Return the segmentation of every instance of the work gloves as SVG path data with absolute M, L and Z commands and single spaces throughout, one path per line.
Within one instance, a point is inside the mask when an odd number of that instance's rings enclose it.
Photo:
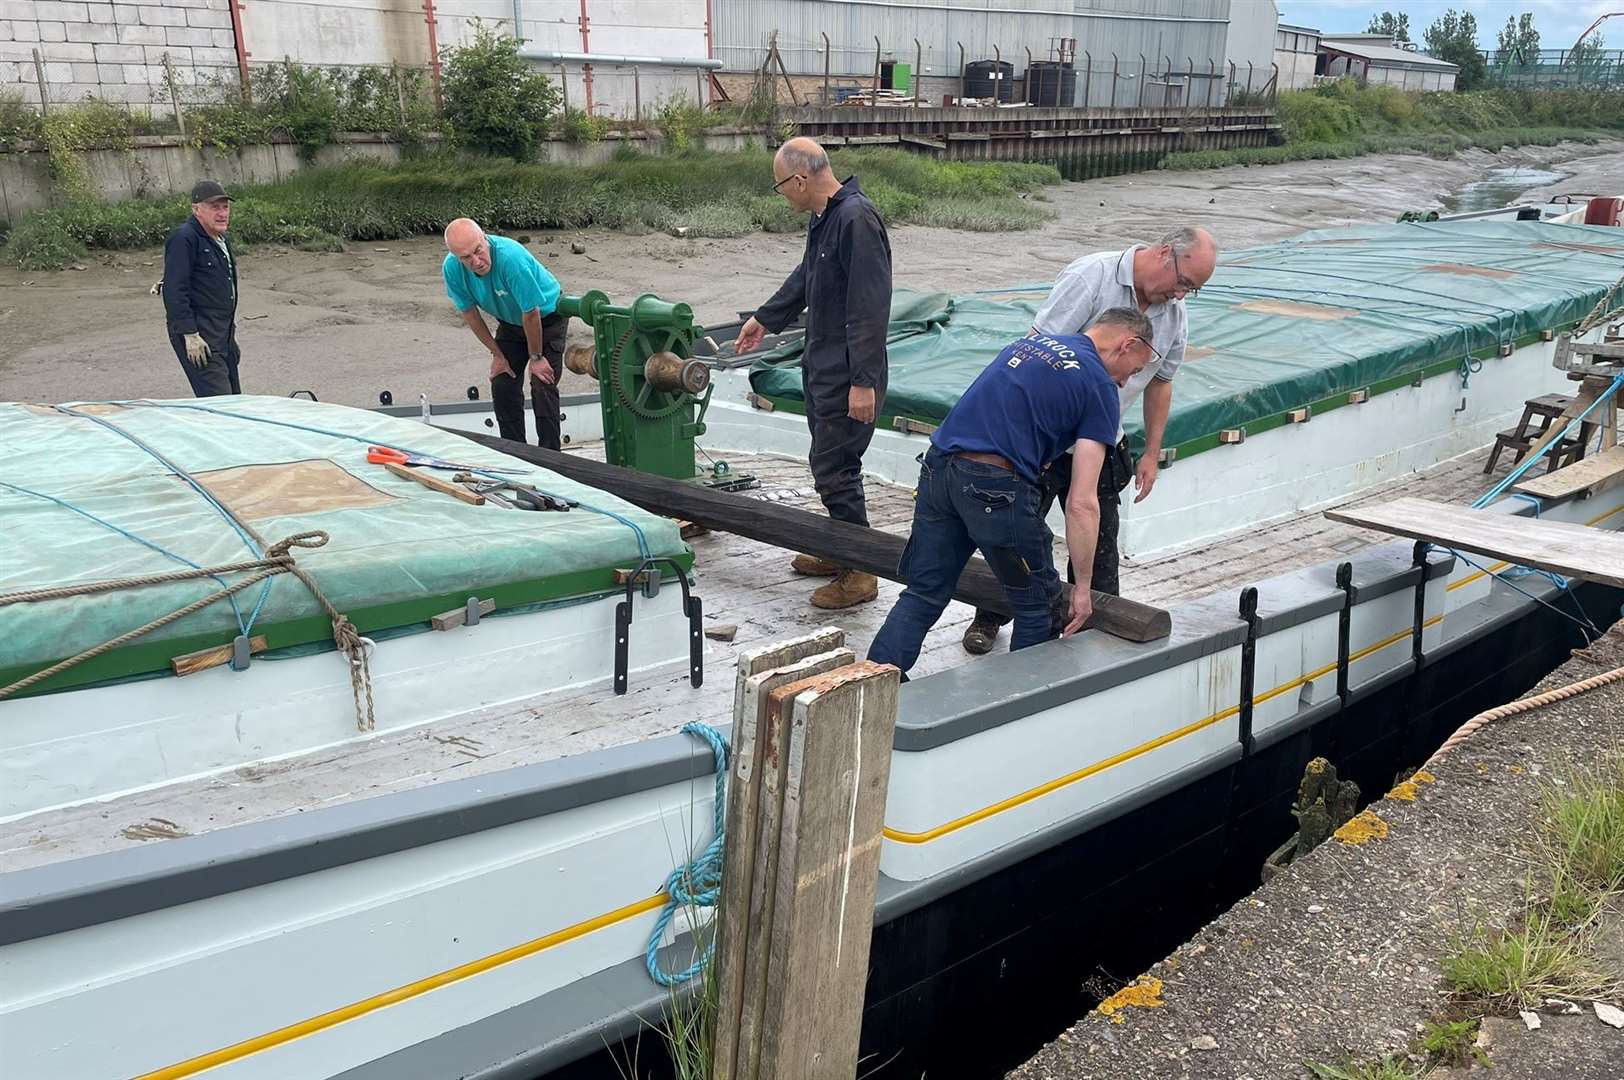
M 200 368 L 206 367 L 210 354 L 210 348 L 198 332 L 184 335 L 187 360 Z

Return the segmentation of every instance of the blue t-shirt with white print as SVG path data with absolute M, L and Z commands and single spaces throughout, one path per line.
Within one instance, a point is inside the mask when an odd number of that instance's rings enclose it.
M 1120 410 L 1118 388 L 1105 369 L 1091 339 L 1084 335 L 1044 335 L 1035 333 L 1006 347 L 967 389 L 932 436 L 932 444 L 945 454 L 966 451 L 997 454 L 1009 460 L 1023 478 L 1038 483 L 1041 472 L 1083 438 L 1110 447 L 1115 443 Z

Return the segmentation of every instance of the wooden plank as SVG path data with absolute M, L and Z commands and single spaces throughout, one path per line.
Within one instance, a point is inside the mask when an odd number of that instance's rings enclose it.
M 1422 540 L 1526 566 L 1624 587 L 1624 535 L 1581 525 L 1525 518 L 1410 497 L 1383 504 L 1326 511 L 1325 516 L 1332 520 Z
M 431 628 L 436 631 L 444 631 L 464 625 L 467 619 L 467 610 L 466 606 L 432 616 L 430 620 Z M 496 605 L 494 599 L 483 599 L 478 602 L 481 616 L 488 615 L 494 612 Z
M 1584 459 L 1542 476 L 1525 478 L 1513 487 L 1514 491 L 1553 500 L 1567 499 L 1583 493 L 1611 486 L 1611 482 L 1624 475 L 1624 447 L 1612 446 L 1598 455 Z
M 763 741 L 761 718 L 773 689 L 853 662 L 853 652 L 843 648 L 844 631 L 829 628 L 783 643 L 740 653 L 737 667 L 724 862 L 724 878 L 717 923 L 718 1017 L 712 1073 L 714 1080 L 752 1078 L 760 1028 L 761 994 L 745 991 L 765 976 L 763 971 L 750 973 L 746 947 L 753 908 L 757 921 L 771 916 L 765 897 L 757 895 L 756 869 L 763 818 L 770 822 L 775 836 L 781 809 L 781 791 L 775 792 L 770 807 L 763 803 L 764 769 L 777 769 L 785 756 L 775 734 Z M 748 1032 L 750 1040 L 741 1059 L 741 1039 Z M 762 891 L 770 876 L 761 878 Z
M 895 581 L 904 581 L 897 568 L 907 537 L 828 518 L 822 514 L 683 482 L 479 433 L 441 429 L 613 494 L 654 513 L 674 517 L 784 548 L 821 557 Z M 1085 625 L 1132 641 L 1150 641 L 1167 637 L 1172 629 L 1169 612 L 1130 599 L 1093 592 L 1094 612 Z M 961 576 L 953 594 L 959 600 L 1008 615 L 1013 613 L 1002 587 L 983 559 L 974 558 Z M 1069 586 L 1062 582 L 1062 589 L 1069 597 Z
M 394 462 L 384 462 L 384 467 L 396 476 L 412 480 L 434 491 L 451 496 L 463 502 L 476 506 L 483 506 L 486 502 L 485 497 L 422 471 Z
M 226 644 L 173 657 L 170 662 L 173 674 L 177 676 L 183 676 L 225 664 L 231 661 L 234 651 L 234 644 Z M 266 638 L 262 635 L 254 635 L 249 640 L 249 651 L 251 655 L 265 651 L 268 647 Z
M 765 989 L 764 1038 L 757 1077 L 778 1080 L 819 1080 L 858 1074 L 858 1044 L 866 984 L 899 683 L 896 668 L 864 662 L 777 689 L 770 695 L 768 713 L 781 715 L 791 728 L 776 888 L 770 939 L 751 934 L 750 948 L 770 947 L 769 976 Z

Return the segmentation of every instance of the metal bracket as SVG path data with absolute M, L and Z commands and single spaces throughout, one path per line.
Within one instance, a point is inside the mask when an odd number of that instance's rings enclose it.
M 1419 578 L 1416 588 L 1414 603 L 1414 618 L 1412 648 L 1412 655 L 1419 671 L 1423 657 L 1423 636 L 1425 620 L 1426 593 L 1428 580 L 1427 571 L 1427 557 L 1431 544 L 1419 540 L 1413 547 L 1413 561 L 1419 572 Z
M 471 595 L 466 602 L 465 626 L 473 627 L 479 624 L 482 613 L 481 604 L 479 598 Z
M 1349 696 L 1349 681 L 1351 625 L 1351 612 L 1354 602 L 1354 589 L 1352 583 L 1352 562 L 1344 562 L 1338 566 L 1335 579 L 1337 587 L 1344 592 L 1344 602 L 1338 616 L 1338 638 L 1336 668 L 1336 692 L 1345 709 Z
M 703 627 L 701 599 L 691 593 L 686 573 L 673 558 L 653 557 L 643 561 L 625 582 L 625 599 L 616 605 L 616 625 L 614 691 L 616 695 L 624 695 L 628 688 L 629 652 L 629 632 L 633 615 L 633 592 L 640 575 L 657 581 L 660 575 L 658 565 L 664 564 L 674 569 L 682 594 L 683 613 L 689 621 L 690 644 L 690 680 L 693 687 L 701 687 L 703 679 Z
M 1255 684 L 1256 643 L 1260 624 L 1257 614 L 1258 592 L 1255 586 L 1248 586 L 1240 592 L 1239 613 L 1247 625 L 1246 636 L 1242 644 L 1239 713 L 1239 737 L 1245 756 L 1250 756 L 1253 750 L 1254 740 L 1252 730 Z
M 233 639 L 232 646 L 232 653 L 229 666 L 235 671 L 246 671 L 250 665 L 251 649 L 249 636 L 240 634 Z

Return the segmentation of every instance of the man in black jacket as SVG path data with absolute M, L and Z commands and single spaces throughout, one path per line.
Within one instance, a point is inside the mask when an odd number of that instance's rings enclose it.
M 227 237 L 232 199 L 217 181 L 201 180 L 191 189 L 192 216 L 167 237 L 164 255 L 164 277 L 159 287 L 164 299 L 170 341 L 196 396 L 205 397 L 241 393 L 238 370 L 240 356 L 235 337 L 234 318 L 237 305 L 237 275 L 235 255 Z
M 803 311 L 807 313 L 802 363 L 803 395 L 811 436 L 810 464 L 816 489 L 831 518 L 868 526 L 860 466 L 883 404 L 887 381 L 886 340 L 891 304 L 891 253 L 884 224 L 854 177 L 836 180 L 824 150 L 811 139 L 800 137 L 785 142 L 774 157 L 774 189 L 797 210 L 811 214 L 803 259 L 778 291 L 742 326 L 735 351 L 745 354 L 758 346 L 766 332 L 778 332 Z M 847 608 L 876 598 L 876 577 L 804 554 L 793 560 L 792 570 L 811 576 L 832 576 L 834 580 L 814 591 L 810 602 L 821 608 Z

